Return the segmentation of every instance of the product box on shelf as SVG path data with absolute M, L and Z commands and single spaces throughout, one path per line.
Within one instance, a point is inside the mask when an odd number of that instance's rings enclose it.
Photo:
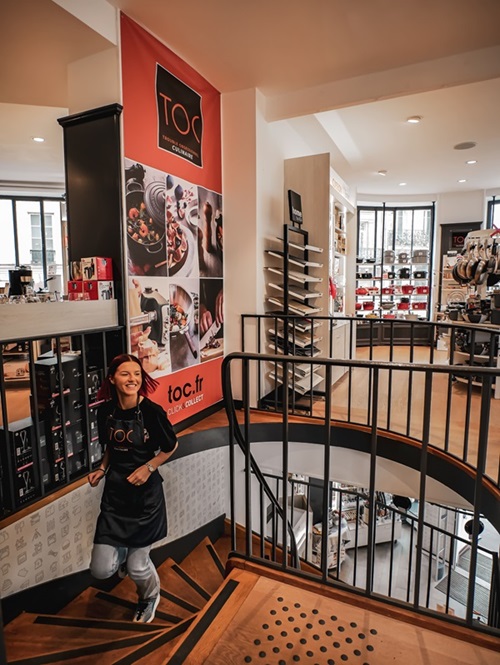
M 89 404 L 96 402 L 97 398 L 97 394 L 103 379 L 103 373 L 101 369 L 89 368 L 87 372 L 87 388 L 88 400 Z
M 33 423 L 32 418 L 26 418 L 21 420 L 12 422 L 8 424 L 9 444 L 7 440 L 7 434 L 2 426 L 0 429 L 0 453 L 3 464 L 7 469 L 7 451 L 9 445 L 11 461 L 15 469 L 19 469 L 33 461 L 33 442 L 34 438 Z
M 83 280 L 103 280 L 107 281 L 113 279 L 112 260 L 111 258 L 99 257 L 87 257 L 81 259 L 81 268 L 83 276 Z
M 58 360 L 56 356 L 51 356 L 44 358 L 39 358 L 35 363 L 35 374 L 37 397 L 40 404 L 46 402 L 55 396 L 60 392 L 59 381 Z M 81 373 L 80 364 L 80 356 L 71 354 L 62 354 L 61 359 L 63 383 L 63 390 L 77 390 L 81 387 L 80 382 Z
M 114 298 L 114 290 L 112 281 L 83 281 L 84 289 L 84 300 L 88 296 L 88 300 L 110 300 Z
M 71 280 L 74 281 L 81 281 L 83 278 L 82 268 L 82 264 L 81 261 L 71 261 L 70 266 L 70 270 Z
M 78 281 L 72 280 L 67 282 L 67 291 L 69 300 L 76 300 L 83 299 L 83 281 Z

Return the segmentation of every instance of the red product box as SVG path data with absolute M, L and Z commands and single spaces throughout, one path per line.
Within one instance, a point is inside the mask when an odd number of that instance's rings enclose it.
M 112 281 L 105 281 L 101 280 L 97 281 L 87 281 L 83 280 L 84 292 L 84 299 L 97 300 L 108 300 L 114 298 L 114 290 Z
M 90 280 L 97 281 L 99 280 L 106 281 L 113 279 L 112 258 L 98 257 L 88 257 L 81 259 L 81 271 L 83 276 L 83 280 L 86 281 Z
M 70 300 L 75 299 L 70 296 L 77 294 L 83 294 L 83 283 L 82 281 L 78 281 L 72 280 L 74 281 L 68 281 L 67 284 L 67 289 L 68 295 Z

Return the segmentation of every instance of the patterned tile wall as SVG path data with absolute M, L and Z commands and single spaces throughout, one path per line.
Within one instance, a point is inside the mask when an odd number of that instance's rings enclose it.
M 94 533 L 103 486 L 94 489 L 85 484 L 37 511 L 0 530 L 0 599 L 27 588 L 83 570 L 88 568 Z M 228 447 L 221 447 L 178 459 L 171 462 L 161 469 L 167 503 L 169 529 L 168 536 L 154 546 L 173 541 L 201 527 L 227 511 L 226 499 L 228 483 Z

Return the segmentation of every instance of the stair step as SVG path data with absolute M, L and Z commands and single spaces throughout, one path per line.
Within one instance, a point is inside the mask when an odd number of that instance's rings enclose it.
M 114 602 L 114 597 L 110 598 L 111 594 L 89 587 L 61 610 L 60 614 L 72 617 L 85 617 L 89 618 L 131 621 L 133 610 L 133 604 L 125 605 Z
M 71 659 L 87 657 L 87 663 L 93 662 L 97 654 L 108 653 L 117 649 L 123 649 L 125 654 L 127 650 L 134 650 L 139 646 L 161 632 L 156 625 L 142 624 L 138 625 L 130 622 L 82 619 L 57 615 L 42 615 L 24 612 L 5 627 L 4 634 L 9 663 L 20 665 L 34 665 L 38 661 L 48 662 L 67 661 Z
M 162 589 L 171 593 L 197 608 L 202 608 L 210 597 L 210 594 L 198 584 L 197 580 L 190 576 L 183 568 L 181 564 L 177 564 L 174 560 L 170 558 L 165 561 L 158 569 Z
M 206 601 L 198 594 L 184 581 L 179 579 L 178 575 L 173 570 L 169 570 L 163 563 L 159 571 L 161 588 L 160 593 L 160 602 L 156 611 L 155 619 L 164 622 L 175 625 L 188 618 L 194 613 L 198 612 Z M 118 602 L 123 601 L 130 604 L 132 614 L 137 602 L 136 586 L 131 578 L 127 577 L 114 588 L 112 594 Z
M 167 663 L 167 659 L 178 643 L 182 639 L 185 632 L 194 620 L 194 615 L 179 624 L 164 631 L 160 635 L 155 635 L 149 640 L 138 647 L 132 652 L 126 655 L 121 659 L 113 661 L 113 665 L 163 665 Z
M 219 588 L 223 581 L 224 577 L 222 564 L 209 538 L 204 538 L 199 544 L 182 562 L 181 566 L 183 571 L 196 580 L 203 589 L 207 591 L 210 596 Z

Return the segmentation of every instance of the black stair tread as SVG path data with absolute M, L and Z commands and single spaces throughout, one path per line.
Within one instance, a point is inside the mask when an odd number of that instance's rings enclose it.
M 175 625 L 184 619 L 189 617 L 201 608 L 200 599 L 197 595 L 197 605 L 188 603 L 184 598 L 178 598 L 178 596 L 169 590 L 168 586 L 164 590 L 164 582 L 161 580 L 161 598 L 156 612 L 155 621 Z M 112 597 L 106 600 L 111 603 L 114 597 L 118 601 L 124 601 L 130 604 L 132 615 L 137 601 L 136 585 L 131 579 L 127 577 L 118 584 L 109 595 Z
M 182 569 L 198 582 L 202 588 L 206 590 L 211 596 L 219 587 L 223 581 L 223 575 L 213 556 L 214 549 L 212 544 L 207 536 L 197 546 L 181 563 Z
M 164 631 L 161 634 L 153 636 L 150 640 L 137 647 L 134 652 L 119 660 L 114 661 L 112 665 L 166 665 L 170 654 L 174 649 L 196 617 L 194 615 L 179 624 Z
M 70 603 L 59 613 L 67 616 L 110 619 L 132 621 L 137 601 L 137 595 L 135 591 L 135 586 L 132 582 L 133 592 L 128 588 L 128 593 L 123 590 L 119 593 L 115 593 L 123 583 L 125 588 L 130 586 L 130 581 L 126 585 L 123 580 L 111 593 L 91 588 L 86 590 Z M 169 611 L 169 607 L 161 601 L 156 613 L 154 622 L 164 628 L 178 623 L 183 618 L 175 607 L 175 613 Z
M 116 648 L 127 648 L 141 644 L 160 632 L 156 625 L 156 632 L 151 632 L 147 629 L 140 627 L 135 630 L 124 630 L 123 622 L 88 622 L 89 626 L 81 625 L 86 623 L 85 619 L 79 621 L 72 617 L 67 617 L 68 621 L 59 615 L 45 615 L 23 612 L 4 628 L 4 636 L 9 662 L 32 660 L 36 657 L 50 654 L 54 656 L 53 660 L 69 659 L 81 649 L 89 651 L 89 655 Z M 58 653 L 64 654 L 58 659 Z
M 197 580 L 192 578 L 182 568 L 182 564 L 177 564 L 173 559 L 169 558 L 159 566 L 158 571 L 160 578 L 162 591 L 163 590 L 175 596 L 194 608 L 201 609 L 207 601 L 206 592 L 201 593 L 197 589 L 198 585 Z

